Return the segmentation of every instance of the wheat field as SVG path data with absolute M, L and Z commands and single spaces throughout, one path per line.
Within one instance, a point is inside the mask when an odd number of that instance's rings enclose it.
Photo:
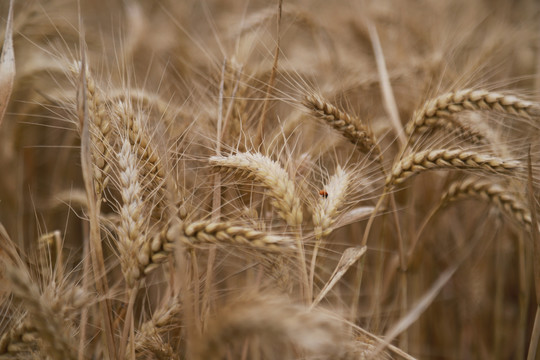
M 540 190 L 540 2 L 533 0 L 402 0 L 238 0 L 0 0 L 0 347 L 0 359 L 255 359 L 540 359 L 540 236 L 537 209 Z

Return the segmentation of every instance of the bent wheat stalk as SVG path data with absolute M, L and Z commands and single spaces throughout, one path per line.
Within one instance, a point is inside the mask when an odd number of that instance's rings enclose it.
M 247 245 L 258 248 L 268 250 L 281 250 L 294 248 L 293 241 L 287 238 L 280 236 L 272 235 L 243 226 L 236 226 L 227 222 L 198 221 L 190 224 L 185 227 L 184 232 L 185 236 L 182 240 L 188 244 L 192 245 L 205 244 L 226 244 Z

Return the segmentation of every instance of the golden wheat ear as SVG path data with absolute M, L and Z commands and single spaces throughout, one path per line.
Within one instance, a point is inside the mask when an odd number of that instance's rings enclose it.
M 411 138 L 418 135 L 437 128 L 445 129 L 448 131 L 457 131 L 460 137 L 467 139 L 469 138 L 479 142 L 485 141 L 483 135 L 473 130 L 469 126 L 458 121 L 453 117 L 464 111 L 494 111 L 500 113 L 513 115 L 526 118 L 536 117 L 540 115 L 540 107 L 538 104 L 524 100 L 512 95 L 504 95 L 499 93 L 482 90 L 465 89 L 446 93 L 428 101 L 413 116 L 413 117 L 406 126 L 406 132 Z
M 303 218 L 301 205 L 294 182 L 290 178 L 287 172 L 282 168 L 280 164 L 259 153 L 251 153 L 250 152 L 226 156 L 214 156 L 209 159 L 210 164 L 214 166 L 223 172 L 235 174 L 256 180 L 260 185 L 264 186 L 268 194 L 272 199 L 271 203 L 277 211 L 280 217 L 286 221 L 290 226 L 297 226 L 301 224 Z
M 525 200 L 506 186 L 495 181 L 489 178 L 468 178 L 464 180 L 453 182 L 448 188 L 441 198 L 441 203 L 443 206 L 453 201 L 470 198 L 479 198 L 497 206 L 501 210 L 527 229 L 530 229 L 532 222 L 531 214 L 528 206 Z
M 113 130 L 112 118 L 105 104 L 106 95 L 104 90 L 99 87 L 89 68 L 82 69 L 82 63 L 77 62 L 70 67 L 73 76 L 79 78 L 84 72 L 86 86 L 85 91 L 86 101 L 88 109 L 88 116 L 91 145 L 91 155 L 93 170 L 94 185 L 97 197 L 101 197 L 104 189 L 107 185 L 110 179 L 109 175 L 111 158 L 110 151 L 112 146 Z
M 405 157 L 394 164 L 391 174 L 387 177 L 386 186 L 392 186 L 402 183 L 409 178 L 419 173 L 430 170 L 443 169 L 458 169 L 511 175 L 517 171 L 522 171 L 524 167 L 520 162 L 512 160 L 507 160 L 492 156 L 482 154 L 472 151 L 457 149 L 452 150 L 448 149 L 432 149 L 414 153 Z
M 311 94 L 306 96 L 303 103 L 306 108 L 310 110 L 314 116 L 320 119 L 340 133 L 358 148 L 362 152 L 379 156 L 381 152 L 377 144 L 377 141 L 371 131 L 356 117 L 349 114 L 344 111 L 339 109 L 317 94 Z

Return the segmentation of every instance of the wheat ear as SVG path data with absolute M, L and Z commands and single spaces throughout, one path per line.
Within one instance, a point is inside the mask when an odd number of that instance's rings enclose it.
M 103 90 L 98 87 L 89 69 L 85 68 L 86 88 L 86 95 L 88 107 L 88 115 L 90 126 L 90 133 L 92 144 L 92 150 L 93 174 L 96 194 L 100 197 L 109 180 L 108 174 L 110 167 L 108 163 L 111 145 L 110 145 L 112 133 L 111 119 L 107 114 L 107 110 L 105 104 Z M 82 70 L 81 62 L 77 62 L 70 70 L 79 77 Z
M 321 197 L 318 200 L 313 210 L 313 217 L 314 233 L 316 238 L 327 236 L 332 232 L 332 226 L 336 220 L 340 209 L 343 205 L 349 189 L 351 185 L 351 175 L 339 166 L 324 187 Z
M 141 196 L 142 192 L 142 186 L 139 179 L 138 160 L 132 145 L 126 138 L 122 143 L 122 147 L 118 155 L 119 176 L 119 189 L 122 199 L 122 205 L 120 209 L 121 220 L 121 224 L 119 228 L 118 247 L 120 254 L 120 263 L 128 286 L 133 287 L 135 283 L 142 275 L 141 271 L 140 264 L 146 262 L 138 259 L 148 257 L 149 242 L 145 240 L 144 228 L 145 228 L 144 204 Z
M 333 231 L 332 227 L 339 213 L 339 209 L 343 204 L 349 188 L 351 184 L 351 179 L 349 174 L 338 165 L 335 172 L 331 177 L 321 192 L 321 196 L 313 209 L 313 217 L 314 233 L 316 240 L 312 255 L 309 280 L 311 289 L 313 289 L 313 282 L 318 251 L 324 237 L 328 236 Z
M 164 262 L 174 249 L 175 245 L 179 243 L 190 248 L 201 245 L 229 245 L 246 246 L 260 250 L 273 252 L 276 251 L 280 252 L 289 249 L 294 249 L 294 241 L 289 238 L 281 236 L 273 235 L 244 226 L 237 226 L 228 222 L 199 221 L 187 224 L 178 217 L 175 217 L 158 233 L 154 237 L 148 249 L 149 256 L 139 257 L 139 260 L 144 267 L 144 273 L 147 274 Z
M 27 353 L 33 352 L 38 350 L 37 343 L 39 336 L 34 326 L 30 325 L 26 317 L 16 325 L 4 333 L 0 339 L 0 359 L 5 357 L 15 359 Z
M 168 344 L 164 344 L 161 339 L 162 335 L 167 333 L 175 327 L 180 328 L 179 319 L 182 308 L 180 303 L 176 300 L 174 300 L 155 311 L 151 319 L 143 323 L 136 335 L 134 340 L 135 352 L 138 354 L 146 352 L 151 352 L 159 359 L 169 359 L 173 357 L 173 352 L 171 348 Z
M 248 227 L 242 226 L 236 226 L 227 222 L 198 221 L 187 225 L 184 230 L 185 237 L 183 241 L 190 245 L 209 244 L 220 244 L 247 245 L 265 250 L 281 250 L 294 248 L 294 243 L 291 239 L 281 236 L 271 235 L 265 232 L 258 231 Z
M 390 186 L 402 183 L 410 177 L 418 173 L 429 170 L 442 169 L 462 169 L 479 170 L 507 174 L 523 168 L 523 166 L 517 161 L 503 159 L 470 151 L 458 149 L 451 150 L 447 149 L 439 149 L 433 150 L 431 149 L 410 154 L 399 161 L 393 166 L 391 174 L 387 177 L 386 186 Z
M 278 163 L 259 153 L 239 153 L 235 155 L 225 156 L 214 156 L 209 159 L 211 165 L 218 167 L 221 171 L 228 172 L 239 173 L 249 178 L 256 180 L 259 184 L 264 186 L 272 199 L 271 203 L 276 209 L 279 215 L 291 226 L 297 226 L 301 224 L 303 218 L 302 211 L 298 195 L 297 195 L 294 183 L 289 177 L 286 171 Z
M 77 359 L 75 351 L 76 348 L 71 340 L 70 334 L 66 333 L 67 326 L 57 314 L 53 305 L 53 300 L 41 294 L 38 288 L 31 280 L 23 269 L 16 269 L 8 265 L 6 271 L 6 276 L 10 283 L 14 295 L 23 302 L 28 313 L 27 317 L 29 321 L 30 326 L 34 327 L 38 336 L 43 341 L 40 343 L 43 348 L 44 352 L 54 359 L 63 359 L 72 360 Z
M 529 101 L 523 100 L 511 95 L 504 95 L 499 93 L 482 90 L 466 89 L 447 93 L 426 102 L 422 108 L 414 114 L 412 119 L 406 126 L 406 131 L 409 136 L 425 132 L 433 128 L 438 128 L 455 129 L 460 124 L 450 120 L 452 116 L 463 111 L 469 110 L 473 111 L 484 110 L 489 110 L 526 117 L 537 116 L 540 114 L 540 109 L 537 104 Z
M 320 96 L 315 94 L 311 94 L 306 96 L 304 100 L 304 106 L 310 110 L 318 118 L 322 120 L 339 132 L 351 142 L 357 146 L 359 150 L 365 153 L 373 153 L 380 156 L 380 151 L 375 138 L 369 129 L 361 123 L 359 119 L 339 109 Z
M 515 194 L 506 189 L 501 185 L 489 179 L 468 178 L 464 180 L 452 183 L 442 197 L 441 202 L 443 206 L 449 202 L 464 198 L 476 197 L 487 201 L 494 204 L 521 224 L 530 229 L 532 222 L 529 208 L 525 201 Z
M 304 307 L 292 304 L 289 299 L 266 297 L 250 298 L 248 293 L 238 301 L 222 309 L 207 327 L 205 332 L 200 339 L 196 359 L 217 359 L 223 357 L 229 345 L 244 341 L 246 337 L 257 335 L 264 339 L 261 345 L 268 344 L 274 346 L 287 347 L 293 345 L 303 348 L 321 358 L 338 358 L 346 341 L 343 335 L 343 330 L 339 321 L 316 309 L 309 311 Z

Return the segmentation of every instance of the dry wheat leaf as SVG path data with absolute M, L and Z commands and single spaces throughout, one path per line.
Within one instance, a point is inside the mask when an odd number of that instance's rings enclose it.
M 367 249 L 366 245 L 361 247 L 352 247 L 345 250 L 335 270 L 330 279 L 326 284 L 312 304 L 310 308 L 314 308 L 335 285 L 343 276 L 350 267 L 364 255 Z

